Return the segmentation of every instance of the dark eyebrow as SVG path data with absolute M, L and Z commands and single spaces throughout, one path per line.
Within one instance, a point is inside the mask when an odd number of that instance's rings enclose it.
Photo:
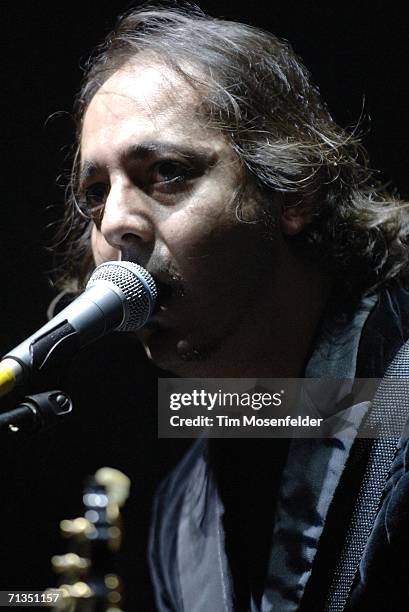
M 93 163 L 94 162 L 86 161 L 82 165 L 79 174 L 79 178 L 78 183 L 80 187 L 89 179 L 98 174 L 99 170 L 98 165 Z
M 207 151 L 202 148 L 197 148 L 175 143 L 153 142 L 148 142 L 132 145 L 125 150 L 123 156 L 125 157 L 129 157 L 135 160 L 142 160 L 154 155 L 157 156 L 175 153 L 188 159 L 195 159 L 204 163 L 210 161 L 215 153 Z
M 131 145 L 123 151 L 121 157 L 124 159 L 141 160 L 145 160 L 151 157 L 172 154 L 176 154 L 188 160 L 195 160 L 197 164 L 204 166 L 214 164 L 216 156 L 214 152 L 199 148 L 191 147 L 175 143 L 170 143 L 156 142 L 152 141 Z M 101 169 L 99 165 L 91 161 L 85 160 L 81 167 L 79 175 L 79 183 L 80 187 L 88 180 L 99 173 Z

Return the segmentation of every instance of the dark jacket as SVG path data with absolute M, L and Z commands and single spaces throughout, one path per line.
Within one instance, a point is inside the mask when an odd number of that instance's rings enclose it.
M 352 440 L 338 438 L 323 440 L 261 440 L 199 440 L 163 484 L 157 494 L 153 513 L 150 552 L 150 561 L 158 610 L 173 610 L 180 612 L 268 611 L 323 611 L 326 594 L 342 545 L 367 458 Z M 409 609 L 409 445 L 405 437 L 397 453 L 385 488 L 380 509 L 357 574 L 347 609 L 396 612 Z M 356 340 L 357 350 L 353 365 L 355 376 L 363 378 L 381 378 L 398 350 L 409 336 L 409 293 L 401 288 L 382 291 Z M 357 430 L 364 415 L 364 408 L 356 405 Z

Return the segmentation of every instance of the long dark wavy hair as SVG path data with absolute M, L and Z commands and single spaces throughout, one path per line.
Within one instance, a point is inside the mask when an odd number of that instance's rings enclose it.
M 305 254 L 317 259 L 331 271 L 340 295 L 346 300 L 368 292 L 393 279 L 408 280 L 408 244 L 409 224 L 408 205 L 387 193 L 377 184 L 369 167 L 367 156 L 358 136 L 339 127 L 333 120 L 307 70 L 288 44 L 269 33 L 255 27 L 206 16 L 197 7 L 173 8 L 146 6 L 133 10 L 120 18 L 116 27 L 88 62 L 82 87 L 76 101 L 77 135 L 80 142 L 83 117 L 92 98 L 102 84 L 120 67 L 129 62 L 137 66 L 139 53 L 148 54 L 174 70 L 201 93 L 200 116 L 227 136 L 246 170 L 247 180 L 256 182 L 260 189 L 274 194 L 281 193 L 284 206 L 307 204 L 311 210 L 311 221 L 301 234 L 291 239 L 303 248 Z M 60 233 L 65 249 L 65 273 L 60 275 L 60 285 L 81 287 L 92 268 L 90 245 L 90 220 L 79 213 L 77 199 L 77 181 L 80 152 L 78 147 L 74 160 L 65 219 Z

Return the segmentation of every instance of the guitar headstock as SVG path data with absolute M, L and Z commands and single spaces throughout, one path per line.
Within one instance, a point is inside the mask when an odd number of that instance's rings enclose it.
M 129 495 L 130 479 L 121 472 L 113 468 L 103 467 L 87 480 L 83 494 L 84 516 L 71 520 L 63 520 L 60 524 L 62 536 L 70 541 L 70 551 L 62 555 L 57 555 L 52 558 L 52 565 L 55 572 L 61 576 L 58 588 L 63 595 L 54 606 L 55 610 L 71 612 L 121 612 L 122 590 L 121 582 L 115 571 L 115 554 L 120 548 L 122 533 L 120 510 Z

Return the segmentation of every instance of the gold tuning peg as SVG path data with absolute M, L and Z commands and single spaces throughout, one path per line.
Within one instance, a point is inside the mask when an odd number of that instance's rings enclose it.
M 104 583 L 109 592 L 106 595 L 106 599 L 109 604 L 114 606 L 120 604 L 122 599 L 122 593 L 121 595 L 122 586 L 119 577 L 115 574 L 108 574 L 104 576 Z
M 95 479 L 97 483 L 105 487 L 110 498 L 115 503 L 120 507 L 122 507 L 129 496 L 130 484 L 130 479 L 122 472 L 116 469 L 108 467 L 101 467 L 95 474 Z
M 58 587 L 63 593 L 63 597 L 72 599 L 76 600 L 81 599 L 88 599 L 94 595 L 92 590 L 87 583 L 80 581 L 73 584 L 63 584 Z
M 94 594 L 89 585 L 84 582 L 79 581 L 73 584 L 63 584 L 58 587 L 58 589 L 47 589 L 43 594 L 59 592 L 60 596 L 57 600 L 51 599 L 50 600 L 46 599 L 44 604 L 47 608 L 52 606 L 53 610 L 64 612 L 73 612 L 76 608 L 76 602 L 79 600 L 83 600 L 91 598 Z
M 51 561 L 53 569 L 56 573 L 66 573 L 68 574 L 78 572 L 83 572 L 90 567 L 90 563 L 89 559 L 81 557 L 74 553 L 68 553 L 63 555 L 57 555 L 53 556 Z
M 71 520 L 64 519 L 60 522 L 60 526 L 61 532 L 64 537 L 78 537 L 83 538 L 92 536 L 96 531 L 95 526 L 89 521 L 83 517 L 81 517 Z
M 104 582 L 106 587 L 111 590 L 115 590 L 121 588 L 121 585 L 119 577 L 115 574 L 108 574 L 104 576 Z

